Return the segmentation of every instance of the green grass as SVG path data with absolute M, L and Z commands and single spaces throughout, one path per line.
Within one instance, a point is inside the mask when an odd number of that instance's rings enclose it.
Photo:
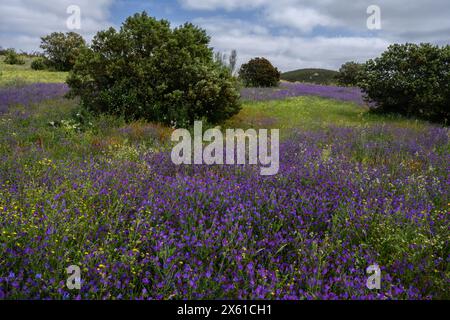
M 331 70 L 323 69 L 301 69 L 292 71 L 281 74 L 281 79 L 284 80 L 294 82 L 306 82 L 320 84 L 332 84 L 336 82 L 335 78 L 338 73 L 339 72 Z
M 19 147 L 19 150 L 27 150 L 31 148 L 40 147 L 53 159 L 73 159 L 82 157 L 87 154 L 118 154 L 122 152 L 133 152 L 141 148 L 163 149 L 170 144 L 171 129 L 163 126 L 143 121 L 127 123 L 122 119 L 109 116 L 89 117 L 79 124 L 75 115 L 80 111 L 78 100 L 61 99 L 47 101 L 28 107 L 17 106 L 10 108 L 11 116 L 5 115 L 0 122 L 0 131 L 5 132 L 4 139 L 9 136 L 14 137 L 13 143 L 0 143 L 0 151 L 7 154 Z M 281 139 L 289 137 L 293 129 L 308 130 L 318 130 L 325 129 L 330 126 L 368 126 L 379 123 L 393 123 L 399 126 L 421 129 L 425 127 L 427 123 L 401 118 L 391 118 L 370 114 L 367 109 L 352 103 L 335 101 L 316 97 L 298 97 L 282 101 L 248 102 L 244 103 L 240 113 L 222 125 L 223 128 L 254 128 L 281 129 Z M 18 117 L 13 115 L 23 115 Z
M 56 83 L 65 82 L 67 77 L 68 73 L 64 72 L 42 71 L 36 71 L 31 68 L 31 63 L 33 60 L 33 58 L 25 58 L 26 63 L 23 65 L 9 65 L 4 63 L 4 56 L 0 56 L 0 86 L 12 86 L 24 84 L 40 82 L 47 83 Z
M 171 129 L 158 124 L 141 121 L 127 123 L 121 118 L 104 115 L 95 117 L 80 111 L 79 100 L 60 98 L 45 101 L 31 106 L 23 106 L 19 105 L 11 107 L 8 113 L 0 116 L 0 154 L 20 154 L 22 158 L 44 154 L 54 160 L 62 160 L 73 161 L 91 155 L 102 155 L 113 158 L 118 157 L 132 156 L 138 154 L 138 150 L 157 150 L 165 148 L 170 141 Z
M 370 113 L 368 109 L 353 103 L 342 102 L 329 99 L 309 96 L 274 101 L 254 102 L 245 102 L 240 113 L 225 123 L 225 127 L 232 128 L 277 128 L 281 129 L 281 135 L 285 136 L 290 133 L 292 129 L 321 129 L 331 125 L 338 126 L 361 126 L 379 123 L 392 123 L 402 127 L 407 127 L 421 129 L 427 124 L 425 122 L 392 116 L 383 116 Z

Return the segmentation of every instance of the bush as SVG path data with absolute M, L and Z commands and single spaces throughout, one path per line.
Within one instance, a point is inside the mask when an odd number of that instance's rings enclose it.
M 127 120 L 145 119 L 176 126 L 184 126 L 198 119 L 204 119 L 212 123 L 217 123 L 230 117 L 240 111 L 239 96 L 235 81 L 228 70 L 214 62 L 212 50 L 208 46 L 210 40 L 205 31 L 191 24 L 186 24 L 172 30 L 168 21 L 154 19 L 144 12 L 128 18 L 118 32 L 112 28 L 98 33 L 94 38 L 91 47 L 83 49 L 76 64 L 67 81 L 71 89 L 70 96 L 80 95 L 83 106 L 93 113 L 104 113 L 122 116 Z
M 35 59 L 34 59 L 31 64 L 31 68 L 34 70 L 44 70 L 48 68 L 48 62 L 45 58 L 39 57 Z
M 339 72 L 336 76 L 339 85 L 346 86 L 358 86 L 359 81 L 363 75 L 364 70 L 364 66 L 365 65 L 354 62 L 348 62 L 344 64 L 343 64 L 339 70 Z
M 5 56 L 6 56 L 4 61 L 6 64 L 15 65 L 21 65 L 25 64 L 25 60 L 13 49 L 7 49 L 6 52 Z
M 365 71 L 360 84 L 368 99 L 374 103 L 374 109 L 379 112 L 386 113 L 395 113 L 448 124 L 450 115 L 450 46 L 439 47 L 429 44 L 406 44 L 402 45 L 396 44 L 391 46 L 379 58 L 368 61 L 365 65 Z
M 281 75 L 280 71 L 271 64 L 267 59 L 263 58 L 254 58 L 247 63 L 241 66 L 241 68 L 239 72 L 239 76 L 243 82 L 245 86 L 250 87 L 271 87 L 278 86 L 280 79 Z
M 63 33 L 55 32 L 47 36 L 41 38 L 41 47 L 44 51 L 44 55 L 48 60 L 49 67 L 58 71 L 70 71 L 73 67 L 78 56 L 81 50 L 86 47 L 85 40 L 78 34 L 74 32 Z

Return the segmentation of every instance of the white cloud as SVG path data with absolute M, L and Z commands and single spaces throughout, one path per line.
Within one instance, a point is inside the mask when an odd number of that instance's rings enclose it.
M 34 51 L 39 49 L 40 41 L 40 37 L 56 31 L 67 32 L 71 30 L 67 29 L 66 20 L 70 16 L 66 11 L 70 5 L 76 5 L 80 7 L 81 11 L 81 30 L 72 30 L 80 33 L 89 40 L 98 31 L 112 25 L 108 20 L 108 8 L 112 4 L 112 0 L 98 0 L 94 1 L 86 0 L 47 0 L 43 1 L 37 0 L 3 0 L 0 4 L 1 19 L 0 22 L 0 45 L 3 47 L 11 47 L 18 48 L 29 51 Z
M 269 2 L 266 0 L 180 0 L 180 1 L 184 8 L 198 10 L 209 10 L 224 9 L 229 11 L 239 9 L 253 9 L 264 5 Z
M 338 68 L 340 64 L 349 60 L 364 61 L 379 55 L 390 43 L 419 42 L 430 42 L 438 44 L 449 44 L 450 24 L 450 6 L 448 0 L 436 0 L 426 3 L 416 0 L 376 0 L 343 1 L 331 0 L 231 0 L 227 1 L 217 0 L 178 0 L 186 9 L 219 11 L 224 9 L 238 13 L 244 12 L 249 17 L 244 24 L 222 17 L 217 19 L 211 18 L 207 21 L 203 20 L 198 22 L 212 34 L 212 43 L 216 50 L 229 51 L 234 48 L 238 50 L 242 61 L 255 56 L 265 56 L 270 59 L 282 69 L 286 70 L 303 67 L 319 67 Z M 382 29 L 374 32 L 367 29 L 367 8 L 374 3 L 381 8 Z M 267 32 L 262 35 L 251 30 L 262 24 Z
M 221 18 L 212 18 L 208 19 L 198 19 L 193 22 L 206 29 L 212 37 L 212 45 L 216 51 L 229 52 L 233 49 L 238 50 L 239 65 L 254 57 L 263 56 L 269 59 L 282 71 L 287 71 L 297 68 L 318 67 L 336 69 L 343 63 L 350 60 L 364 61 L 378 55 L 385 50 L 390 43 L 380 38 L 372 37 L 329 37 L 317 36 L 313 37 L 301 36 L 275 35 L 265 32 L 259 32 L 265 27 L 259 27 L 252 23 L 236 20 L 231 21 Z
M 305 32 L 311 32 L 315 27 L 322 26 L 335 26 L 339 25 L 338 20 L 325 14 L 319 12 L 313 8 L 304 6 L 300 4 L 295 0 L 280 0 L 276 1 L 260 0 L 229 0 L 225 1 L 221 0 L 179 0 L 184 8 L 195 10 L 204 10 L 211 11 L 221 9 L 228 11 L 245 10 L 247 11 L 260 9 L 263 17 L 268 21 L 280 26 L 290 27 Z
M 448 44 L 450 31 L 450 6 L 447 0 L 437 0 L 427 3 L 417 0 L 376 0 L 342 1 L 332 0 L 178 0 L 181 8 L 174 7 L 178 21 L 191 20 L 185 17 L 186 12 L 191 17 L 199 17 L 193 21 L 204 27 L 212 37 L 212 44 L 217 50 L 228 52 L 232 49 L 237 49 L 242 62 L 256 56 L 265 56 L 273 61 L 283 70 L 305 67 L 319 67 L 338 68 L 340 64 L 348 60 L 363 61 L 378 55 L 392 42 L 432 42 L 440 44 Z M 66 32 L 67 7 L 72 4 L 80 6 L 82 16 L 80 33 L 88 40 L 98 31 L 113 25 L 108 14 L 115 0 L 0 0 L 0 46 L 17 48 L 29 51 L 38 50 L 41 36 L 56 31 Z M 368 31 L 366 25 L 367 16 L 366 8 L 373 3 L 381 7 L 382 30 L 375 32 Z M 129 4 L 142 4 L 145 0 L 136 1 Z M 149 2 L 151 7 L 155 2 Z
M 275 10 L 270 9 L 266 10 L 266 15 L 268 20 L 275 23 L 280 26 L 290 27 L 298 30 L 302 32 L 311 32 L 314 28 L 319 26 L 328 27 L 332 27 L 339 26 L 340 22 L 334 18 L 320 13 L 315 9 L 300 7 L 282 7 Z
M 390 40 L 400 42 L 414 42 L 427 41 L 441 43 L 449 43 L 450 23 L 450 5 L 448 0 L 435 0 L 427 2 L 416 0 L 376 0 L 341 1 L 335 0 L 254 0 L 177 0 L 186 8 L 196 10 L 218 10 L 223 9 L 233 11 L 249 9 L 259 13 L 265 20 L 264 22 L 271 22 L 280 27 L 287 27 L 304 32 L 313 31 L 315 27 L 328 27 L 332 30 L 338 26 L 343 30 L 353 33 L 368 33 L 366 23 L 368 16 L 366 11 L 369 6 L 376 4 L 381 8 L 382 28 L 378 35 Z M 264 21 L 258 21 L 261 25 Z

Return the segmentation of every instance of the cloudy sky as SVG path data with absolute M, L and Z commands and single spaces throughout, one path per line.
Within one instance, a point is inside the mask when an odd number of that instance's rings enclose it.
M 145 10 L 152 16 L 169 20 L 174 26 L 190 21 L 205 28 L 212 37 L 211 45 L 217 51 L 228 52 L 236 48 L 241 63 L 255 56 L 263 56 L 269 59 L 279 68 L 284 71 L 300 68 L 317 67 L 336 69 L 345 61 L 353 60 L 362 62 L 378 55 L 391 43 L 400 42 L 430 42 L 441 45 L 450 43 L 450 4 L 449 0 L 312 0 L 49 0 L 0 0 L 0 46 L 16 48 L 20 50 L 34 51 L 39 49 L 39 37 L 54 31 L 69 31 L 66 23 L 69 16 L 66 9 L 72 5 L 78 5 L 81 11 L 81 29 L 75 31 L 90 39 L 97 31 L 110 26 L 119 27 L 125 18 L 133 13 Z M 381 29 L 368 29 L 367 20 L 373 23 L 371 10 L 368 14 L 368 8 L 373 5 L 379 6 L 381 15 Z

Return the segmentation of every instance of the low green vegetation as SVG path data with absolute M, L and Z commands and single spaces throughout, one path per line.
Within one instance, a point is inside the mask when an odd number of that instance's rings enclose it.
M 225 123 L 225 127 L 234 128 L 280 128 L 282 137 L 287 137 L 291 131 L 298 129 L 305 130 L 322 129 L 331 126 L 364 126 L 382 122 L 392 124 L 400 127 L 404 127 L 420 129 L 427 123 L 424 122 L 405 118 L 400 116 L 390 115 L 382 115 L 370 113 L 368 108 L 352 103 L 338 101 L 324 98 L 310 96 L 298 97 L 283 100 L 279 100 L 256 102 L 245 102 L 242 111 L 237 115 Z
M 339 72 L 331 70 L 314 68 L 309 69 L 301 69 L 283 73 L 281 75 L 281 79 L 286 81 L 295 82 L 301 82 L 319 84 L 325 85 L 336 84 L 336 77 Z
M 9 114 L 3 116 L 0 120 L 0 131 L 4 134 L 0 143 L 0 152 L 7 155 L 14 149 L 23 152 L 23 157 L 33 156 L 37 153 L 45 153 L 50 159 L 72 161 L 85 157 L 86 155 L 97 156 L 115 157 L 118 153 L 135 148 L 156 151 L 170 142 L 171 129 L 160 125 L 139 121 L 128 123 L 122 118 L 105 115 L 95 117 L 86 113 L 80 108 L 78 100 L 60 98 L 44 101 L 40 103 L 27 106 L 19 105 L 11 108 Z M 8 137 L 14 137 L 14 143 L 11 144 Z
M 25 60 L 24 60 L 23 56 L 19 55 L 15 50 L 15 49 L 10 48 L 12 49 L 7 49 L 5 53 L 5 57 L 4 61 L 6 64 L 13 65 L 21 65 L 25 64 Z

